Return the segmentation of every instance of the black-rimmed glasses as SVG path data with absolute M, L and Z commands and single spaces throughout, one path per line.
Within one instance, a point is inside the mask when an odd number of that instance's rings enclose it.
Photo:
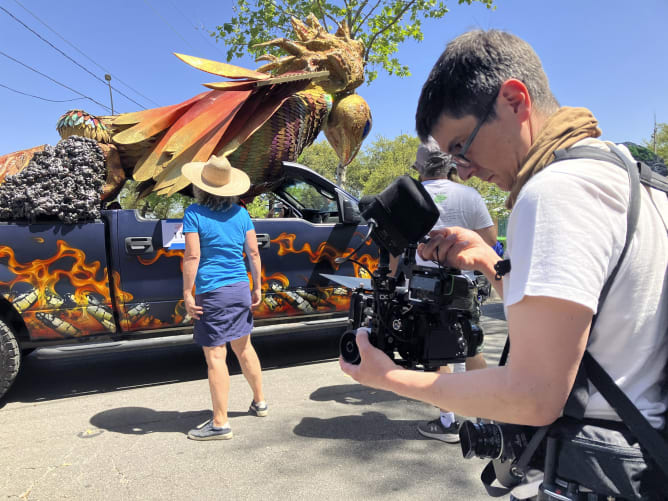
M 472 162 L 466 156 L 466 154 L 482 125 L 484 124 L 494 108 L 496 100 L 495 96 L 483 117 L 477 123 L 474 129 L 459 152 L 452 155 L 452 161 L 457 167 L 466 168 L 470 167 Z

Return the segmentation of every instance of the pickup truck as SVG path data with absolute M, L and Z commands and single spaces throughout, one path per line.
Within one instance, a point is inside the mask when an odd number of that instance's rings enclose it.
M 192 319 L 187 316 L 182 299 L 182 269 L 183 243 L 179 220 L 159 220 L 142 216 L 137 210 L 102 210 L 100 220 L 78 224 L 0 222 L 0 398 L 6 393 L 19 372 L 22 355 L 38 347 L 62 347 L 84 342 L 102 343 L 162 336 L 186 335 L 192 332 Z M 263 301 L 255 313 L 255 334 L 338 328 L 346 328 L 350 295 L 348 290 L 330 282 L 320 274 L 334 273 L 364 278 L 378 266 L 378 250 L 374 244 L 364 241 L 366 227 L 360 217 L 356 199 L 328 180 L 304 166 L 285 162 L 285 175 L 273 193 L 287 209 L 287 217 L 254 219 L 261 256 Z M 361 245 L 354 262 L 336 263 L 335 259 L 352 251 Z

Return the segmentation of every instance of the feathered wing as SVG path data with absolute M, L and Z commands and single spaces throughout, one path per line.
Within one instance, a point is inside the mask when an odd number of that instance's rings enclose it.
M 211 89 L 180 104 L 113 117 L 113 141 L 127 158 L 131 157 L 134 164 L 133 176 L 135 180 L 153 183 L 152 191 L 169 195 L 181 190 L 190 183 L 181 176 L 181 166 L 192 161 L 206 161 L 212 154 L 229 155 L 232 165 L 246 171 L 254 183 L 268 182 L 279 175 L 281 162 L 285 160 L 295 160 L 303 148 L 315 139 L 328 110 L 328 101 L 323 91 L 305 90 L 314 80 L 327 77 L 327 72 L 296 72 L 276 77 L 213 61 L 179 55 L 185 62 L 205 71 L 236 80 L 205 85 Z

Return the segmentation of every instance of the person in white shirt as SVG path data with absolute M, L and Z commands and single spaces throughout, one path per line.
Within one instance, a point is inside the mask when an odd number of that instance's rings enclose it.
M 627 172 L 612 162 L 589 159 L 572 159 L 553 163 L 555 151 L 588 144 L 608 151 L 610 144 L 595 139 L 602 134 L 592 113 L 586 108 L 561 107 L 551 92 L 540 60 L 529 44 L 511 34 L 496 30 L 473 30 L 450 41 L 422 88 L 416 115 L 417 134 L 424 141 L 431 134 L 445 153 L 451 153 L 461 179 L 476 176 L 510 192 L 507 205 L 511 210 L 506 241 L 512 269 L 500 281 L 495 278 L 500 257 L 473 231 L 453 226 L 434 232 L 429 242 L 417 250 L 425 260 L 440 258 L 445 265 L 482 271 L 503 298 L 509 332 L 510 350 L 507 365 L 458 374 L 441 374 L 403 370 L 368 342 L 367 332 L 360 328 L 357 337 L 362 362 L 355 366 L 340 360 L 342 370 L 361 383 L 451 409 L 460 414 L 508 423 L 533 426 L 549 425 L 561 416 L 586 348 L 656 430 L 663 428 L 668 396 L 663 389 L 668 351 L 668 201 L 664 193 L 642 187 L 637 228 L 602 308 L 597 308 L 600 294 L 624 247 L 629 203 L 629 182 Z M 616 412 L 595 389 L 591 389 L 584 417 L 620 421 Z M 640 464 L 634 478 L 643 480 L 642 472 Z M 598 315 L 594 329 L 590 329 L 594 313 Z M 665 499 L 665 491 L 656 497 L 642 499 Z
M 439 218 L 431 231 L 453 226 L 463 227 L 474 231 L 491 247 L 497 242 L 497 230 L 481 195 L 474 188 L 455 182 L 449 178 L 453 164 L 449 155 L 442 153 L 435 140 L 430 137 L 417 149 L 416 160 L 412 167 L 418 172 L 423 185 L 432 198 L 439 210 Z M 420 435 L 450 443 L 460 442 L 458 433 L 460 424 L 456 419 L 454 413 L 441 407 L 439 417 L 430 421 L 419 423 L 417 428 Z M 467 359 L 465 363 L 454 364 L 455 372 L 485 368 L 486 364 L 480 345 L 476 355 Z M 437 267 L 433 262 L 416 255 L 416 265 Z M 438 370 L 442 373 L 452 372 L 447 365 Z

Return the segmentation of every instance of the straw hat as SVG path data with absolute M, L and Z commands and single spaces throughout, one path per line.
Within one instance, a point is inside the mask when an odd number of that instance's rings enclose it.
M 240 195 L 248 191 L 250 184 L 250 180 L 247 174 L 239 169 L 233 168 L 226 157 L 217 157 L 213 154 L 207 162 L 191 162 L 182 166 L 182 175 L 201 190 L 216 196 L 233 196 Z

